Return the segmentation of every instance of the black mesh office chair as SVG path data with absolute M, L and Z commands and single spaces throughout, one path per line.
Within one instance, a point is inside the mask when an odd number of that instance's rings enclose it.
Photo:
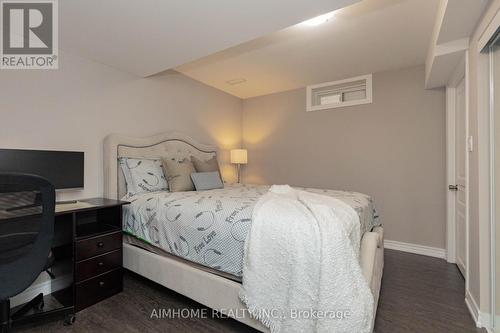
M 44 307 L 42 294 L 37 295 L 33 300 L 27 303 L 14 313 L 10 312 L 10 298 L 20 293 L 30 286 L 38 276 L 52 264 L 51 248 L 54 231 L 55 187 L 45 179 L 34 175 L 7 173 L 0 173 L 0 322 L 1 332 L 7 332 L 15 320 L 34 308 L 40 310 Z

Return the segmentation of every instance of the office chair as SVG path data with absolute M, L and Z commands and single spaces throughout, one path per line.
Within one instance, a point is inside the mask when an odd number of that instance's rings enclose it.
M 0 329 L 1 333 L 8 332 L 12 324 L 33 308 L 40 310 L 44 307 L 43 294 L 37 295 L 34 299 L 22 306 L 15 313 L 11 313 L 10 306 L 10 298 L 20 293 L 30 286 L 41 273 L 49 268 L 53 262 L 53 257 L 51 253 L 51 248 L 54 231 L 55 191 L 54 186 L 46 179 L 33 175 L 13 173 L 0 173 Z

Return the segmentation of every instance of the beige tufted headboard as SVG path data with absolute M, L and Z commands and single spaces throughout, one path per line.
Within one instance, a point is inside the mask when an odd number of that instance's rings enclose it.
M 217 154 L 217 147 L 206 145 L 198 143 L 193 139 L 181 133 L 175 132 L 167 132 L 150 137 L 140 138 L 114 134 L 107 136 L 104 141 L 104 194 L 105 198 L 120 199 L 126 194 L 126 187 L 123 175 L 119 168 L 118 161 L 118 157 L 132 157 L 155 158 L 166 156 L 172 157 L 180 160 L 194 156 L 202 160 L 208 160 Z

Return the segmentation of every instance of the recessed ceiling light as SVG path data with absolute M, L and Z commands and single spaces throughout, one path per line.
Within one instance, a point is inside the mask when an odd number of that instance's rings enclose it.
M 246 82 L 246 79 L 244 78 L 238 78 L 234 79 L 226 81 L 227 84 L 231 85 L 235 85 L 240 84 Z
M 324 23 L 328 21 L 332 18 L 334 17 L 334 12 L 330 12 L 313 18 L 299 23 L 299 25 L 304 26 L 317 26 Z

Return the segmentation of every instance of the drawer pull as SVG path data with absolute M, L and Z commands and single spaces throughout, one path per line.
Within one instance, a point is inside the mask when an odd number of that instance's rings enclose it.
M 100 249 L 101 248 L 104 246 L 104 243 L 102 242 L 98 242 L 97 245 Z
M 102 262 L 98 262 L 98 266 L 100 267 L 104 266 L 104 263 Z
M 100 287 L 102 287 L 106 284 L 102 281 L 100 281 L 99 284 Z

